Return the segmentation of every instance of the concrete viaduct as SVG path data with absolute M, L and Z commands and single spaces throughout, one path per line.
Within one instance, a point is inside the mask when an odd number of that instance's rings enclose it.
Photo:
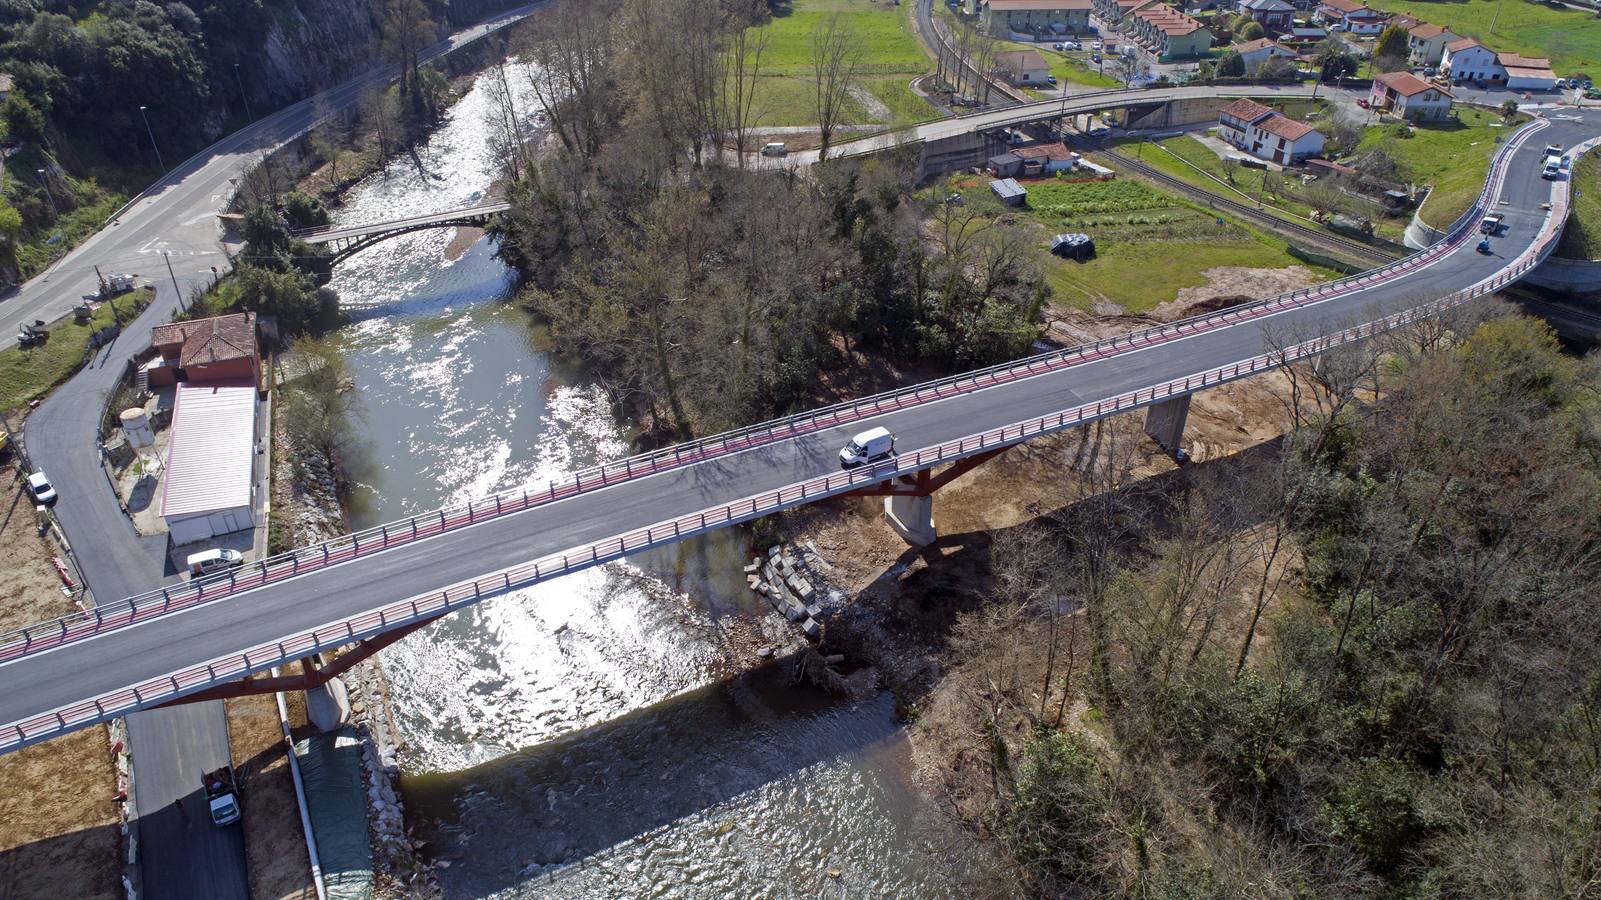
M 914 544 L 935 539 L 932 493 L 966 469 L 1020 442 L 1125 412 L 1147 409 L 1147 431 L 1172 452 L 1180 448 L 1190 395 L 1410 322 L 1509 285 L 1539 264 L 1556 246 L 1570 204 L 1569 182 L 1541 180 L 1539 158 L 1547 140 L 1583 152 L 1601 140 L 1601 114 L 1583 113 L 1531 122 L 1501 146 L 1475 205 L 1429 249 L 1369 272 L 1229 310 L 821 409 L 606 464 L 562 481 L 520 488 L 279 555 L 226 575 L 183 583 L 0 636 L 0 753 L 99 721 L 168 703 L 320 684 L 354 660 L 456 609 L 550 578 L 805 503 L 853 493 L 884 495 L 889 521 Z M 836 453 L 850 435 L 879 424 L 897 434 L 897 457 L 872 467 L 841 472 Z M 342 649 L 351 649 L 293 684 L 254 675 L 286 662 Z M 1487 254 L 1476 252 L 1478 220 L 1491 209 L 1504 215 L 1508 228 Z M 984 114 L 986 124 L 1018 112 Z M 1272 336 L 1297 335 L 1289 347 Z

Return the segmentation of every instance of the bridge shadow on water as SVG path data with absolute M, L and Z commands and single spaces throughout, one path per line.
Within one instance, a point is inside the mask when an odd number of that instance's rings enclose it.
M 895 717 L 893 697 L 885 692 L 854 701 L 787 685 L 789 666 L 780 661 L 463 771 L 405 777 L 403 786 L 411 818 L 419 823 L 435 856 L 455 863 L 442 874 L 451 894 L 482 896 L 525 882 L 556 865 L 579 863 L 617 845 L 646 838 L 666 827 L 778 781 L 805 776 L 805 769 L 841 757 L 892 751 L 901 728 Z

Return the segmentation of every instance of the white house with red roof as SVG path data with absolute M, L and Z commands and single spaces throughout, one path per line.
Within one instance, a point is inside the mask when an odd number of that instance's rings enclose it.
M 1240 55 L 1244 63 L 1246 75 L 1254 75 L 1269 60 L 1275 58 L 1294 60 L 1299 58 L 1298 54 L 1270 38 L 1265 37 L 1235 45 L 1231 48 Z
M 1424 80 L 1408 72 L 1391 72 L 1375 76 L 1369 99 L 1371 106 L 1376 109 L 1387 110 L 1398 116 L 1414 121 L 1430 121 L 1442 119 L 1449 116 L 1454 95 L 1447 89 Z
M 1377 34 L 1383 30 L 1388 20 L 1387 15 L 1366 5 L 1358 0 L 1320 0 L 1313 19 L 1333 31 L 1342 31 L 1353 34 Z
M 1454 82 L 1473 82 L 1498 83 L 1504 79 L 1506 73 L 1497 58 L 1497 54 L 1472 37 L 1465 37 L 1446 43 L 1442 56 L 1441 68 Z
M 1308 124 L 1294 120 L 1271 108 L 1247 99 L 1239 99 L 1230 104 L 1219 113 L 1219 136 L 1229 144 L 1258 158 L 1283 165 L 1290 165 L 1322 152 L 1324 142 L 1322 134 Z
M 1417 66 L 1436 66 L 1440 64 L 1447 43 L 1458 40 L 1458 36 L 1443 27 L 1429 23 L 1421 23 L 1408 29 L 1408 57 L 1411 64 Z

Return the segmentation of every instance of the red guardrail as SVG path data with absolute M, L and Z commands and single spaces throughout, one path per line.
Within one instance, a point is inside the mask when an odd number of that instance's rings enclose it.
M 1506 142 L 1495 158 L 1478 202 L 1452 225 L 1453 236 L 1413 255 L 1363 273 L 1266 300 L 951 377 L 832 406 L 593 467 L 542 490 L 515 490 L 422 514 L 274 556 L 229 573 L 167 587 L 0 635 L 0 663 L 268 584 L 497 517 L 560 501 L 569 497 L 823 429 L 1066 368 L 1293 308 L 1334 299 L 1429 264 L 1458 247 L 1501 183 L 1507 160 L 1524 138 L 1548 124 L 1542 120 L 1527 125 Z

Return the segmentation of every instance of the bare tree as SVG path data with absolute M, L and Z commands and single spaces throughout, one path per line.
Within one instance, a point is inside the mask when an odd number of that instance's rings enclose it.
M 820 135 L 819 160 L 826 159 L 835 132 L 841 123 L 861 58 L 859 40 L 846 17 L 836 13 L 829 16 L 813 33 L 811 39 L 811 61 L 813 69 L 815 108 Z
M 746 154 L 751 150 L 750 133 L 761 112 L 754 105 L 762 71 L 762 59 L 768 44 L 768 30 L 765 25 L 750 26 L 736 17 L 725 60 L 720 95 L 723 106 L 721 118 L 734 144 L 738 165 L 743 169 L 747 164 Z M 752 17 L 766 5 L 760 0 L 753 0 Z
M 480 83 L 488 91 L 489 103 L 484 114 L 490 130 L 490 143 L 503 171 L 509 174 L 521 173 L 526 163 L 527 141 L 509 73 L 507 60 L 503 56 L 485 74 Z
M 613 75 L 612 14 L 616 4 L 611 0 L 560 0 L 538 14 L 537 25 L 526 48 L 531 64 L 527 73 L 536 100 L 567 151 L 593 158 L 615 114 L 610 101 Z M 632 4 L 630 10 L 645 21 L 630 23 L 635 27 L 654 27 L 650 5 Z M 657 73 L 650 73 L 648 80 L 654 82 Z

